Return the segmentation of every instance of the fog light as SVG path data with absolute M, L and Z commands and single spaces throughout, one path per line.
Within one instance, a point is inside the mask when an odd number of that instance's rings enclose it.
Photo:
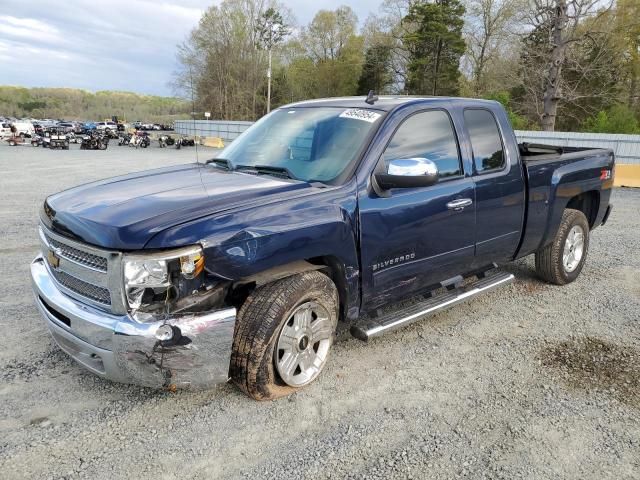
M 164 325 L 159 326 L 155 333 L 155 336 L 158 340 L 163 341 L 167 341 L 172 339 L 174 334 L 172 326 L 168 324 L 164 324 Z

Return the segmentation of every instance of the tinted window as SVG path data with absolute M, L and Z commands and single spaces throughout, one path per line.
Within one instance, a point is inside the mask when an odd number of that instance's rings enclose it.
M 436 110 L 414 114 L 403 122 L 394 135 L 382 156 L 387 166 L 390 160 L 405 158 L 423 158 L 431 160 L 436 163 L 441 177 L 458 176 L 462 173 L 455 134 L 448 115 L 445 111 Z
M 505 163 L 501 138 L 496 121 L 492 113 L 486 110 L 475 109 L 471 109 L 464 112 L 465 123 L 470 136 L 476 171 L 480 173 L 490 170 L 502 169 Z

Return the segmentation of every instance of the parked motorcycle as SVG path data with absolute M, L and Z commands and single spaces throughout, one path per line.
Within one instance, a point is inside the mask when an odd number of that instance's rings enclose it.
M 147 132 L 143 131 L 138 131 L 132 135 L 129 145 L 137 148 L 139 147 L 146 148 L 151 145 L 150 138 Z
M 194 139 L 190 139 L 184 135 L 176 140 L 175 146 L 176 144 L 176 149 L 180 149 L 183 146 L 192 146 L 196 145 Z
M 132 139 L 132 134 L 126 133 L 119 137 L 118 145 L 120 146 L 129 145 Z
M 164 148 L 175 144 L 175 139 L 169 135 L 161 135 L 158 139 L 160 148 Z

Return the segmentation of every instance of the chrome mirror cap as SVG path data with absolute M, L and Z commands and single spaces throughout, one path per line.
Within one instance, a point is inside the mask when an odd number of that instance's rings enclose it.
M 374 174 L 375 183 L 375 187 L 382 191 L 394 188 L 416 188 L 429 186 L 438 182 L 439 174 L 437 166 L 433 161 L 423 158 L 406 158 L 391 160 L 388 165 L 386 173 L 380 172 Z
M 438 169 L 436 165 L 433 161 L 423 158 L 406 158 L 404 159 L 395 159 L 390 161 L 388 167 L 387 172 L 389 175 L 408 176 L 438 176 Z

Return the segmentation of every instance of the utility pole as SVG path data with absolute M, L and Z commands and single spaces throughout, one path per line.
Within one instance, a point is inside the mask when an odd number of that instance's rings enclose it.
M 281 14 L 273 8 L 268 8 L 261 16 L 255 28 L 257 35 L 257 48 L 266 49 L 268 53 L 267 88 L 267 113 L 270 112 L 271 104 L 272 57 L 273 47 L 282 42 L 284 38 L 289 34 L 288 28 L 285 24 Z
M 272 51 L 271 47 L 269 47 L 268 52 L 268 66 L 267 77 L 268 81 L 267 102 L 267 113 L 271 112 L 270 111 L 271 95 L 271 87 L 272 65 Z

